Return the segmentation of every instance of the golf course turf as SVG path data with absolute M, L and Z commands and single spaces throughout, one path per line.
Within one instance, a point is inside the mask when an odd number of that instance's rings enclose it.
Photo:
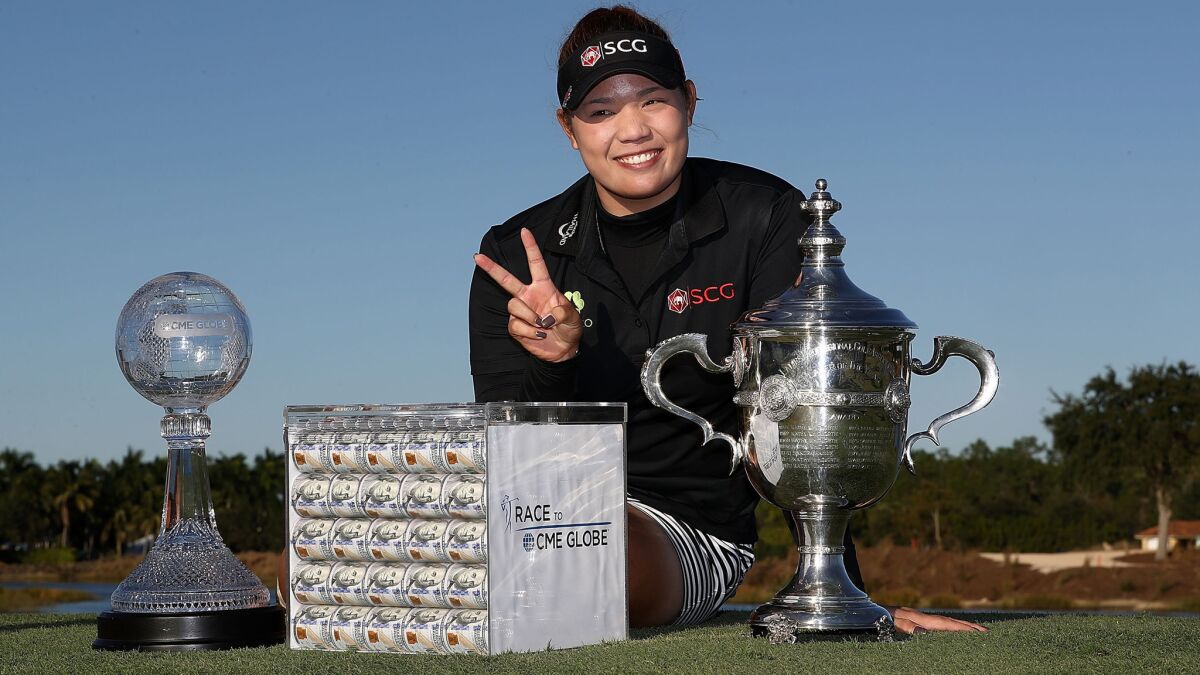
M 380 672 L 453 673 L 731 672 L 846 673 L 1129 672 L 1200 672 L 1200 619 L 1163 616 L 1106 616 L 1067 614 L 954 614 L 989 626 L 990 633 L 932 633 L 890 643 L 820 643 L 775 645 L 747 637 L 746 613 L 728 612 L 698 628 L 635 630 L 630 641 L 567 650 L 486 657 L 458 657 L 292 651 L 283 646 L 259 649 L 165 654 L 96 652 L 89 647 L 96 633 L 94 616 L 79 614 L 0 614 L 0 672 L 113 673 L 211 672 L 216 673 L 376 673 Z

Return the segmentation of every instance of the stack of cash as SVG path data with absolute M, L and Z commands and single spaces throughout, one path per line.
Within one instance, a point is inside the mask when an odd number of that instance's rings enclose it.
M 488 653 L 486 452 L 481 407 L 457 406 L 448 412 L 431 406 L 412 406 L 411 414 L 392 414 L 385 417 L 348 414 L 288 421 L 288 434 L 291 518 L 290 619 L 293 646 L 306 649 L 423 653 Z

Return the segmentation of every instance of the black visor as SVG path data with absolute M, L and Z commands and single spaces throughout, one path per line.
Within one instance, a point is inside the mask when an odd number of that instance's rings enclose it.
M 558 70 L 557 86 L 560 105 L 565 110 L 575 110 L 590 89 L 608 76 L 625 73 L 634 73 L 642 75 L 669 89 L 675 89 L 683 83 L 684 75 L 681 60 L 675 47 L 668 41 L 645 33 L 623 31 L 602 34 L 572 54 Z

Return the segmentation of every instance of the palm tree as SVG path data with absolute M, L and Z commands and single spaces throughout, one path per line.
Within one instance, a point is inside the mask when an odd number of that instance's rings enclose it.
M 62 461 L 55 469 L 58 486 L 53 497 L 53 505 L 58 510 L 60 521 L 62 526 L 60 544 L 64 548 L 69 548 L 70 519 L 72 510 L 83 513 L 91 509 L 95 502 L 89 488 L 94 487 L 81 475 L 79 462 L 69 461 Z
M 161 475 L 155 475 L 153 463 L 144 460 L 142 451 L 129 448 L 120 461 L 112 460 L 106 466 L 101 498 L 107 509 L 97 517 L 103 521 L 101 540 L 113 544 L 118 556 L 123 554 L 126 543 L 156 532 L 160 521 L 161 493 Z
M 130 519 L 129 514 L 129 508 L 125 505 L 120 505 L 115 508 L 112 515 L 105 524 L 102 530 L 101 535 L 102 540 L 106 540 L 110 538 L 114 539 L 116 552 L 119 558 L 123 553 L 123 547 Z
M 40 498 L 41 486 L 46 484 L 44 470 L 35 462 L 33 453 L 7 448 L 0 452 L 0 513 L 22 515 L 18 518 L 0 518 L 0 541 L 15 544 L 29 544 L 41 537 L 48 522 L 46 510 Z
M 159 514 L 155 512 L 150 512 L 141 504 L 135 501 L 117 505 L 104 527 L 101 534 L 102 540 L 114 540 L 115 550 L 118 557 L 122 556 L 124 546 L 127 542 L 136 540 L 148 534 L 152 534 L 159 524 Z

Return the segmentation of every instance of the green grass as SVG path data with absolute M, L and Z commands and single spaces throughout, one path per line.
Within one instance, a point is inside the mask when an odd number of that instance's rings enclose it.
M 563 651 L 483 657 L 437 657 L 288 651 L 285 647 L 219 652 L 161 654 L 96 652 L 89 647 L 95 636 L 95 621 L 92 615 L 52 615 L 20 614 L 0 616 L 0 672 L 101 673 L 351 673 L 406 672 L 432 673 L 655 672 L 913 673 L 1134 672 L 1200 672 L 1200 619 L 1164 617 L 972 615 L 966 612 L 954 614 L 990 625 L 988 634 L 936 633 L 892 643 L 822 643 L 777 646 L 747 636 L 744 613 L 728 613 L 700 628 L 636 631 L 631 641 Z

